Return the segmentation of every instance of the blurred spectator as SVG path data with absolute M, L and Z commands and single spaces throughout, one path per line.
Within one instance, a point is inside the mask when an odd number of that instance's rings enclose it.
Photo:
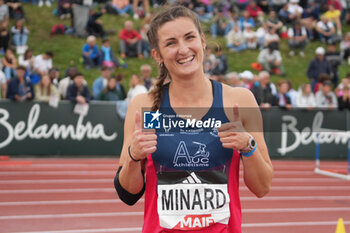
M 225 75 L 225 83 L 230 86 L 234 87 L 238 87 L 242 86 L 241 83 L 241 82 L 239 78 L 239 74 L 236 72 L 230 72 Z
M 211 73 L 214 75 L 224 75 L 226 74 L 228 69 L 228 65 L 227 58 L 223 52 L 220 46 L 216 46 L 218 47 L 215 47 L 215 55 L 216 57 L 213 65 L 213 69 Z
M 216 58 L 214 54 L 212 52 L 212 48 L 209 46 L 207 46 L 204 55 L 204 62 L 203 60 L 204 68 L 204 73 L 209 74 L 211 74 L 213 70 L 215 67 Z
M 84 45 L 82 49 L 83 60 L 84 60 L 85 69 L 89 69 L 92 67 L 98 67 L 100 63 L 99 52 L 98 47 L 96 43 L 96 37 L 92 35 L 91 35 L 87 37 L 87 43 L 85 44 Z
M 290 2 L 288 4 L 288 11 L 290 14 L 289 18 L 291 22 L 294 22 L 294 20 L 301 19 L 302 13 L 303 13 L 303 9 L 299 4 L 298 6 L 299 0 L 290 0 Z
M 73 78 L 78 72 L 77 68 L 75 67 L 69 67 L 67 71 L 67 77 L 64 78 L 59 81 L 58 89 L 61 97 L 61 99 L 66 99 L 67 94 L 67 90 L 69 86 L 69 85 L 73 83 Z M 85 85 L 87 85 L 85 81 L 84 84 Z
M 321 108 L 334 109 L 338 108 L 337 99 L 336 95 L 335 94 L 332 90 L 332 82 L 328 80 L 323 83 L 322 89 L 317 92 L 315 96 L 316 102 L 316 107 Z
M 107 101 L 114 101 L 123 100 L 123 96 L 121 92 L 117 90 L 117 81 L 115 77 L 110 77 L 108 80 L 108 82 L 106 88 L 103 90 L 101 92 L 97 98 L 98 100 Z
M 50 7 L 51 7 L 51 0 L 39 0 L 38 6 L 41 7 L 45 5 L 45 6 Z
M 36 56 L 34 60 L 34 71 L 41 76 L 45 74 L 48 74 L 49 69 L 51 69 L 53 65 L 52 64 L 53 53 L 50 51 L 48 51 L 43 54 L 39 55 Z
M 291 100 L 291 103 L 293 107 L 296 107 L 296 100 L 298 93 L 293 87 L 293 85 L 291 81 L 291 80 L 288 79 L 286 80 L 288 85 L 288 90 L 287 94 L 288 94 Z
M 342 79 L 340 84 L 336 87 L 335 92 L 337 96 L 339 96 L 339 92 L 343 90 L 345 86 L 346 87 L 350 88 L 350 73 L 348 73 L 346 77 Z
M 23 10 L 22 4 L 20 0 L 6 0 L 6 3 L 9 9 L 9 12 L 10 18 L 15 19 L 24 19 L 25 17 L 24 8 Z
M 57 15 L 58 15 L 60 19 L 67 19 L 71 18 L 72 14 L 72 1 L 70 0 L 58 0 L 58 2 Z
M 86 104 L 87 103 L 91 100 L 91 96 L 88 88 L 85 84 L 84 86 L 84 78 L 83 74 L 79 73 L 76 73 L 73 77 L 73 83 L 69 85 L 68 89 L 67 90 L 67 99 L 74 103 Z
M 314 93 L 317 93 L 320 89 L 321 91 L 324 82 L 327 81 L 331 81 L 331 79 L 330 75 L 329 75 L 325 73 L 320 73 L 322 74 L 319 74 L 316 85 L 315 86 L 313 90 Z
M 150 65 L 146 64 L 145 64 L 140 67 L 141 74 L 141 80 L 143 81 L 144 85 L 147 89 L 148 91 L 153 85 L 154 80 L 155 79 L 151 78 L 152 67 Z
M 118 94 L 121 98 L 121 100 L 124 100 L 126 97 L 126 92 L 124 87 L 122 83 L 122 82 L 124 78 L 122 74 L 117 74 L 116 79 L 117 83 L 116 84 L 116 90 L 120 93 Z
M 130 88 L 127 95 L 127 99 L 130 100 L 135 96 L 141 94 L 146 93 L 148 92 L 146 88 L 143 84 L 142 81 L 138 75 L 134 74 L 131 76 L 130 83 Z
M 338 86 L 339 78 L 338 65 L 339 67 L 342 63 L 342 58 L 340 52 L 337 51 L 336 46 L 335 44 L 329 44 L 327 50 L 327 51 L 325 54 L 325 58 L 328 62 L 330 64 L 331 70 L 331 76 L 334 87 Z
M 6 99 L 7 87 L 7 80 L 5 75 L 3 71 L 0 70 L 0 100 L 2 99 Z
M 276 32 L 277 31 L 273 28 L 271 28 L 267 31 L 269 32 L 265 35 L 265 47 L 267 47 L 272 46 L 275 50 L 279 50 L 279 46 L 280 38 Z
M 114 54 L 110 45 L 110 41 L 108 39 L 104 39 L 101 46 L 100 53 L 101 61 L 101 65 L 104 66 L 111 68 L 116 68 L 121 66 L 120 62 L 115 58 Z
M 211 25 L 211 34 L 214 39 L 218 36 L 226 36 L 232 27 L 230 20 L 224 13 L 222 8 L 221 8 L 217 11 L 219 12 L 215 15 L 214 16 L 213 22 Z
M 209 11 L 208 6 L 201 0 L 192 0 L 192 8 L 191 8 L 196 14 L 198 18 L 201 22 L 210 22 L 208 21 L 212 18 L 212 14 Z
M 344 37 L 340 44 L 340 49 L 344 59 L 348 62 L 349 66 L 350 64 L 350 32 L 347 32 L 344 36 Z
M 319 20 L 321 12 L 319 5 L 316 1 L 309 1 L 308 5 L 306 7 L 303 12 L 301 21 L 302 23 L 306 28 L 308 32 L 308 36 L 310 40 L 313 40 L 314 39 L 313 30 Z
M 288 3 L 284 5 L 283 6 L 279 11 L 278 14 L 279 19 L 281 20 L 284 25 L 290 24 L 294 19 L 293 15 L 288 11 L 288 8 L 289 4 Z
M 284 69 L 282 65 L 282 59 L 281 55 L 279 51 L 274 49 L 273 45 L 270 44 L 268 47 L 260 51 L 258 58 L 258 62 L 262 65 L 263 69 L 271 74 L 279 74 L 283 76 L 285 75 Z
M 143 25 L 141 29 L 140 28 L 140 33 L 142 40 L 142 53 L 143 57 L 148 58 L 150 56 L 151 50 L 147 35 L 148 32 L 150 27 L 149 22 L 150 24 L 151 17 L 148 17 L 143 21 Z
M 345 86 L 342 91 L 339 92 L 338 99 L 338 108 L 341 110 L 346 109 L 350 110 L 350 88 L 347 86 Z
M 282 22 L 276 15 L 276 11 L 272 10 L 269 13 L 269 15 L 266 21 L 266 23 L 268 27 L 268 29 L 272 29 L 271 28 L 275 29 L 276 32 L 280 32 L 278 31 L 283 27 L 283 23 Z
M 328 19 L 326 16 L 322 15 L 321 18 L 321 20 L 317 22 L 316 26 L 316 30 L 321 41 L 325 43 L 333 43 L 335 40 L 335 29 L 333 25 Z
M 139 19 L 141 17 L 149 17 L 150 15 L 150 7 L 149 0 L 135 0 L 131 1 L 133 2 L 133 18 L 135 19 Z M 141 6 L 140 4 L 141 1 Z
M 129 0 L 112 0 L 110 3 L 110 5 L 114 12 L 122 16 L 127 17 L 129 13 L 130 13 L 132 9 L 132 5 L 131 5 Z
M 330 5 L 328 5 L 328 9 L 324 14 L 325 17 L 331 22 L 336 25 L 337 33 L 338 35 L 342 35 L 342 30 L 341 21 L 340 16 L 341 18 L 341 11 L 336 9 L 335 8 L 332 4 Z
M 257 40 L 257 44 L 260 50 L 264 48 L 265 44 L 265 38 L 268 33 L 268 28 L 267 23 L 263 23 L 261 27 L 258 28 L 256 32 Z
M 60 73 L 58 68 L 54 67 L 50 69 L 48 73 L 48 75 L 52 84 L 56 87 L 58 87 L 59 81 L 59 77 Z
M 331 6 L 340 11 L 342 10 L 342 8 L 341 3 L 337 0 L 327 0 L 327 5 L 328 7 Z
M 5 55 L 1 60 L 3 65 L 3 70 L 6 76 L 7 80 L 9 80 L 16 76 L 16 70 L 18 63 L 17 65 L 17 60 L 12 50 L 11 49 L 7 49 Z
M 142 52 L 142 46 L 141 35 L 134 29 L 133 28 L 133 22 L 129 20 L 125 22 L 124 27 L 121 31 L 119 36 L 120 38 L 121 58 L 123 58 L 123 60 L 126 56 L 130 57 L 134 57 L 137 56 L 141 59 L 143 57 Z
M 12 37 L 12 41 L 14 45 L 16 48 L 16 53 L 19 54 L 24 54 L 27 48 L 27 42 L 29 31 L 24 25 L 23 27 L 23 20 L 21 19 L 19 20 L 17 20 L 14 26 L 13 25 L 11 29 Z
M 316 106 L 316 102 L 315 97 L 313 93 L 311 88 L 311 84 L 307 83 L 303 84 L 302 84 L 298 92 L 298 94 L 296 100 L 296 107 L 301 108 L 306 108 L 311 109 L 315 107 Z
M 251 89 L 253 84 L 253 80 L 254 76 L 252 72 L 248 70 L 245 70 L 245 71 L 239 74 L 239 79 L 240 77 L 241 81 L 240 85 L 248 89 Z
M 271 7 L 275 12 L 279 12 L 281 8 L 282 10 L 283 6 L 287 5 L 287 2 L 289 1 L 285 0 L 271 0 L 269 3 L 269 4 Z
M 296 21 L 292 27 L 288 29 L 288 43 L 290 50 L 289 54 L 290 56 L 294 56 L 295 54 L 295 49 L 300 49 L 299 54 L 300 56 L 304 57 L 305 55 L 304 51 L 308 41 L 307 38 L 308 38 L 306 29 L 304 26 L 303 27 L 299 21 Z
M 49 76 L 47 75 L 43 75 L 39 84 L 35 86 L 35 100 L 46 102 L 50 102 L 49 101 L 52 95 L 53 96 L 59 100 L 60 96 L 58 91 L 56 87 L 52 84 Z
M 26 67 L 22 66 L 18 66 L 16 72 L 17 73 L 16 77 L 11 80 L 8 86 L 6 98 L 11 100 L 20 101 L 31 100 L 35 97 L 33 87 L 31 82 L 25 77 Z
M 237 0 L 236 3 L 238 7 L 241 11 L 246 9 L 246 8 L 251 0 Z
M 112 71 L 111 70 L 109 67 L 103 66 L 101 69 L 101 76 L 94 80 L 92 87 L 92 91 L 94 98 L 97 98 L 102 91 L 106 88 L 108 81 L 108 80 L 111 76 Z
M 314 59 L 310 61 L 310 62 L 307 69 L 307 75 L 310 80 L 312 87 L 313 91 L 314 90 L 317 80 L 320 74 L 324 73 L 325 74 L 331 75 L 331 67 L 327 60 L 325 58 L 325 49 L 322 47 L 318 47 L 315 52 L 316 55 Z
M 290 109 L 292 108 L 291 99 L 289 95 L 287 93 L 289 89 L 289 85 L 287 81 L 288 80 L 279 80 L 278 85 L 278 90 L 276 102 L 278 106 L 283 108 Z
M 242 51 L 246 49 L 246 44 L 244 40 L 243 34 L 240 30 L 238 25 L 237 24 L 233 26 L 233 27 L 229 32 L 227 36 L 227 48 L 229 48 L 229 50 L 234 52 L 238 52 Z
M 6 50 L 7 50 L 9 42 L 8 23 L 9 25 L 9 11 L 8 7 L 4 2 L 4 0 L 0 0 L 0 48 L 4 54 Z
M 246 24 L 245 28 L 243 32 L 243 36 L 246 43 L 248 49 L 256 49 L 257 45 L 257 38 L 256 33 L 252 28 L 251 24 Z
M 249 15 L 254 21 L 259 23 L 260 25 L 264 20 L 264 13 L 261 8 L 257 5 L 257 0 L 251 0 L 246 8 L 246 9 L 249 13 Z
M 105 39 L 106 35 L 105 31 L 103 27 L 103 22 L 100 20 L 99 19 L 106 11 L 103 7 L 100 12 L 96 12 L 92 9 L 90 9 L 90 11 L 88 21 L 86 26 L 86 30 L 89 35 L 93 35 L 97 37 L 101 37 Z
M 248 11 L 246 10 L 244 10 L 241 17 L 239 17 L 239 22 L 238 20 L 239 26 L 239 28 L 242 32 L 243 31 L 246 24 L 251 24 L 253 28 L 254 26 L 255 28 L 255 23 L 253 19 L 254 18 L 251 18 Z
M 272 83 L 270 81 L 270 77 L 269 73 L 265 71 L 261 71 L 258 76 L 258 82 L 255 82 L 251 90 L 255 97 L 258 104 L 261 108 L 269 108 L 274 105 L 276 105 L 276 99 L 277 91 L 276 86 Z
M 24 54 L 19 56 L 18 61 L 19 65 L 25 66 L 27 70 L 27 74 L 30 75 L 31 75 L 34 70 L 34 62 L 35 56 L 34 58 L 33 53 L 31 49 L 27 49 Z

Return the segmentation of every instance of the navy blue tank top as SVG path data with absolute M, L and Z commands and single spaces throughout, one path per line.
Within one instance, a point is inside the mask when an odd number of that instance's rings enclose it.
M 223 124 L 229 121 L 224 111 L 223 104 L 222 84 L 212 79 L 211 84 L 212 84 L 213 100 L 212 105 L 205 115 L 202 117 L 201 122 L 208 122 L 209 127 L 206 128 L 191 124 L 187 127 L 179 127 L 179 125 L 175 126 L 168 122 L 170 129 L 161 129 L 157 130 L 158 141 L 157 144 L 157 151 L 152 154 L 152 158 L 161 165 L 168 168 L 173 168 L 177 170 L 186 170 L 197 171 L 210 168 L 214 168 L 224 164 L 229 161 L 233 153 L 232 149 L 223 148 L 217 133 L 217 129 L 213 123 L 219 121 Z M 163 119 L 167 116 L 171 116 L 170 121 L 177 123 L 183 121 L 186 123 L 186 119 L 179 117 L 170 104 L 169 93 L 169 85 L 165 85 L 163 92 L 163 96 L 161 104 L 160 111 L 163 115 Z

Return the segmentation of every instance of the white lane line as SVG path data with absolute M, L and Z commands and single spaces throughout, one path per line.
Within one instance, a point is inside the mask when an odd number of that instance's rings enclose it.
M 335 227 L 337 225 L 337 221 L 314 221 L 312 222 L 287 222 L 269 223 L 250 223 L 242 224 L 242 228 L 246 228 L 267 227 L 286 227 L 305 226 L 326 226 L 331 225 Z M 350 224 L 350 221 L 344 221 L 344 224 Z
M 4 216 L 0 216 L 0 220 L 7 220 L 40 219 L 48 219 L 55 218 L 53 219 L 72 218 L 80 218 L 95 217 L 93 218 L 100 217 L 111 217 L 134 216 L 143 216 L 145 212 L 112 212 L 90 213 L 76 213 L 72 214 L 68 213 L 60 214 L 51 214 L 29 215 L 22 215 Z M 350 207 L 338 207 L 340 208 L 332 207 L 322 207 L 320 208 L 277 208 L 255 209 L 243 209 L 242 212 L 245 213 L 286 213 L 309 212 L 318 212 L 322 211 L 333 212 L 345 212 L 350 211 Z
M 17 201 L 9 202 L 0 202 L 0 206 L 10 206 L 33 205 L 55 205 L 78 204 L 99 204 L 103 203 L 106 204 L 119 203 L 123 202 L 117 198 L 115 199 L 107 199 L 85 200 L 62 200 L 40 201 L 23 201 L 15 202 Z M 283 200 L 294 201 L 302 201 L 306 200 L 310 201 L 317 200 L 350 200 L 350 195 L 348 196 L 267 196 L 262 199 L 253 196 L 249 197 L 240 197 L 241 201 L 258 201 L 262 203 L 266 201 L 274 201 L 278 200 L 279 201 Z M 144 202 L 144 199 L 141 199 L 137 202 Z
M 0 180 L 0 184 L 57 184 L 61 183 L 65 184 L 72 183 L 109 183 L 113 182 L 113 179 L 37 179 L 39 180 L 33 179 L 35 180 Z
M 304 221 L 306 222 L 289 222 L 267 223 L 244 223 L 242 224 L 242 228 L 247 228 L 268 227 L 281 227 L 302 226 L 325 226 L 334 225 L 334 227 L 337 223 L 336 221 L 332 221 L 308 222 Z M 104 232 L 139 232 L 143 229 L 139 227 L 132 227 L 128 228 L 115 228 L 93 229 L 86 229 L 68 230 L 42 231 L 20 232 L 17 233 L 92 233 L 97 232 L 95 233 Z M 350 224 L 350 221 L 344 221 L 344 224 Z
M 101 193 L 103 192 L 108 193 L 115 192 L 115 188 L 65 188 L 59 189 L 53 188 L 51 189 L 18 189 L 4 190 L 0 190 L 0 195 L 3 194 L 31 194 L 46 193 L 44 194 L 51 193 Z M 333 191 L 340 190 L 350 190 L 350 186 L 272 186 L 270 191 L 291 191 L 289 190 L 298 191 L 298 190 L 305 191 L 314 191 L 329 190 Z M 242 191 L 248 191 L 250 190 L 246 187 L 240 187 L 239 189 Z
M 139 227 L 131 227 L 129 228 L 113 228 L 95 229 L 84 229 L 72 230 L 68 230 L 48 231 L 44 231 L 26 232 L 17 232 L 20 233 L 90 233 L 109 232 L 141 232 L 143 228 Z
M 108 179 L 102 178 L 100 179 L 41 179 L 19 180 L 0 180 L 0 184 L 49 184 L 68 183 L 109 183 L 113 182 L 113 178 Z M 298 183 L 318 182 L 322 183 L 326 182 L 330 182 L 334 183 L 335 182 L 339 183 L 340 182 L 345 182 L 342 180 L 331 178 L 320 178 L 316 177 L 314 178 L 273 178 L 273 183 L 276 182 L 300 182 Z M 243 179 L 241 177 L 240 182 L 243 182 Z

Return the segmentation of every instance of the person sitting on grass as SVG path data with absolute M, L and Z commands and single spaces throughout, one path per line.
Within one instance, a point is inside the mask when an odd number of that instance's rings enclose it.
M 134 29 L 133 28 L 133 22 L 129 20 L 125 22 L 124 27 L 121 31 L 119 35 L 120 39 L 121 57 L 123 59 L 126 57 L 134 57 L 143 58 L 142 51 L 142 38 L 140 34 Z
M 294 56 L 295 54 L 295 49 L 299 48 L 298 49 L 300 50 L 299 53 L 301 57 L 304 57 L 305 55 L 304 51 L 308 41 L 308 37 L 307 32 L 305 27 L 301 25 L 301 22 L 297 21 L 296 21 L 292 27 L 288 29 L 288 43 L 290 50 L 289 54 L 290 56 Z
M 96 43 L 96 37 L 92 35 L 91 35 L 87 37 L 87 42 L 88 43 L 84 44 L 82 51 L 83 59 L 83 64 L 85 65 L 85 69 L 89 69 L 92 67 L 98 67 L 100 64 L 100 60 L 98 47 Z
M 267 48 L 261 50 L 258 56 L 258 61 L 259 63 L 263 68 L 265 70 L 271 74 L 275 74 L 284 76 L 285 74 L 284 69 L 282 65 L 282 58 L 280 52 L 280 51 L 275 49 L 273 44 L 269 44 Z
M 25 77 L 26 69 L 26 67 L 22 66 L 18 66 L 16 70 L 17 75 L 16 76 L 16 77 L 11 80 L 8 86 L 6 98 L 11 100 L 18 101 L 32 100 L 35 97 L 32 82 L 31 84 L 30 80 Z

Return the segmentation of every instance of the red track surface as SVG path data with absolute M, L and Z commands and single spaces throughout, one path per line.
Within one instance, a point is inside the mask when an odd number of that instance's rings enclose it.
M 117 169 L 117 160 L 109 159 L 19 159 L 6 163 L 0 164 L 0 233 L 18 232 L 63 233 L 108 232 L 141 232 L 143 221 L 143 198 L 135 206 L 130 207 L 121 202 L 114 191 L 113 182 L 114 175 Z M 334 233 L 338 218 L 342 217 L 345 222 L 347 232 L 350 232 L 350 182 L 313 174 L 314 162 L 274 161 L 275 175 L 271 191 L 265 198 L 259 199 L 253 196 L 247 189 L 242 180 L 240 188 L 243 216 L 242 228 L 244 233 Z M 346 162 L 322 162 L 323 168 L 336 169 L 346 169 Z

